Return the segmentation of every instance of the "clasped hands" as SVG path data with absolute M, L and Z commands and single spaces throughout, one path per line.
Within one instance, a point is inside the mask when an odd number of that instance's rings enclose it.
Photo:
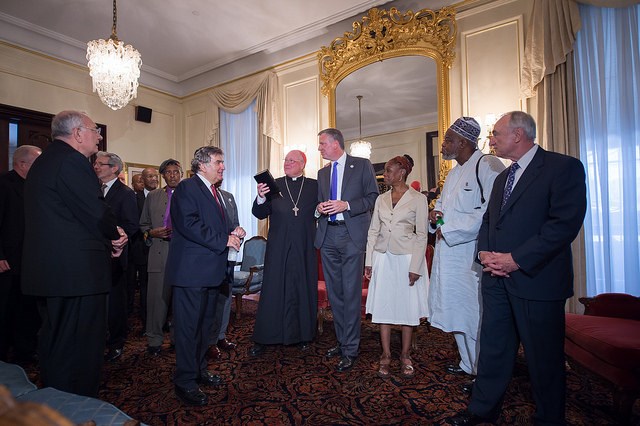
M 119 226 L 117 226 L 117 230 L 120 236 L 120 238 L 116 240 L 111 240 L 112 246 L 112 252 L 111 257 L 119 257 L 121 254 L 128 241 L 128 237 L 124 230 Z
M 237 251 L 239 251 L 242 241 L 246 235 L 246 231 L 242 227 L 238 226 L 232 232 L 229 236 L 227 246 L 233 248 Z
M 409 281 L 409 286 L 413 286 L 415 283 L 420 277 L 420 275 L 412 272 L 409 272 L 409 277 L 408 275 Z M 372 275 L 372 267 L 370 266 L 365 266 L 364 273 L 365 278 L 366 278 L 370 280 Z
M 316 209 L 320 214 L 331 215 L 340 213 L 346 211 L 348 207 L 348 202 L 341 200 L 328 200 L 318 204 Z
M 480 262 L 484 266 L 483 271 L 486 272 L 490 272 L 492 276 L 505 277 L 509 277 L 511 272 L 518 270 L 519 266 L 514 260 L 511 253 L 502 253 L 496 252 L 482 251 L 478 253 Z

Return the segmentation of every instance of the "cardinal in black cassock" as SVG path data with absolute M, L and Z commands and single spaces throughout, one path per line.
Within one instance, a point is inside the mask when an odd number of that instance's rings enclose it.
M 264 184 L 258 184 L 258 196 L 253 204 L 252 214 L 259 219 L 270 217 L 270 222 L 267 243 L 263 283 L 259 301 L 253 337 L 254 345 L 249 352 L 253 356 L 261 355 L 265 349 L 264 345 L 280 344 L 285 345 L 298 344 L 303 351 L 315 337 L 317 308 L 317 257 L 313 244 L 316 228 L 315 213 L 318 189 L 317 180 L 305 177 L 303 173 L 307 158 L 301 151 L 293 150 L 288 153 L 284 162 L 285 176 L 276 180 L 282 196 L 269 200 L 264 197 L 268 190 Z

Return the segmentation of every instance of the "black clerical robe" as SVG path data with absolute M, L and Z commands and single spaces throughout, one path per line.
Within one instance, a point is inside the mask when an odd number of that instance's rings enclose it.
M 254 201 L 252 211 L 253 215 L 261 220 L 270 217 L 270 225 L 267 242 L 263 283 L 257 313 L 253 337 L 254 342 L 261 344 L 293 344 L 312 341 L 315 335 L 317 307 L 317 258 L 313 244 L 316 228 L 315 213 L 318 189 L 316 180 L 304 177 L 295 178 L 281 177 L 276 180 L 283 196 L 261 204 Z

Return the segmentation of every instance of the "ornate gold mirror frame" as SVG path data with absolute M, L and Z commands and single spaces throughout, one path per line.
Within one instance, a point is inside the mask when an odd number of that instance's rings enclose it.
M 336 87 L 345 77 L 361 68 L 376 62 L 395 57 L 417 55 L 429 57 L 435 61 L 437 69 L 438 103 L 438 131 L 443 136 L 449 124 L 449 70 L 455 57 L 454 51 L 457 29 L 455 18 L 455 10 L 451 7 L 446 7 L 437 11 L 422 9 L 415 13 L 410 10 L 403 14 L 395 8 L 388 10 L 373 8 L 368 11 L 368 15 L 363 17 L 361 22 L 353 22 L 353 32 L 345 32 L 343 36 L 333 40 L 329 47 L 323 46 L 318 54 L 320 75 L 322 82 L 321 92 L 328 97 L 330 126 L 335 128 L 336 118 Z M 442 181 L 450 167 L 449 162 L 445 161 L 440 169 L 440 180 Z

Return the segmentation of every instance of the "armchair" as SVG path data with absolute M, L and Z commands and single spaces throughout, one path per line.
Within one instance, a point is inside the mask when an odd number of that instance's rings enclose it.
M 236 319 L 239 319 L 241 315 L 242 301 L 243 296 L 260 292 L 262 286 L 265 254 L 267 240 L 263 237 L 259 236 L 255 236 L 245 242 L 244 246 L 242 262 L 240 262 L 240 270 L 234 272 L 233 284 L 231 290 L 231 295 L 235 296 L 236 315 Z

